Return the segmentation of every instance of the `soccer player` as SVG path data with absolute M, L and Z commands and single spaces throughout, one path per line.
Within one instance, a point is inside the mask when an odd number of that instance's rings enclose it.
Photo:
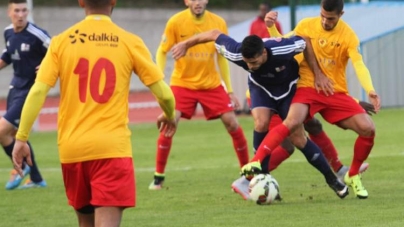
M 198 103 L 202 106 L 206 119 L 209 120 L 220 118 L 232 139 L 235 152 L 238 158 L 240 166 L 242 166 L 249 161 L 248 145 L 243 131 L 237 120 L 234 109 L 240 107 L 239 102 L 233 93 L 230 76 L 228 63 L 224 57 L 216 54 L 215 48 L 213 43 L 207 43 L 190 49 L 187 56 L 175 62 L 170 84 L 176 100 L 176 121 L 179 122 L 180 118 L 191 119 L 196 109 Z M 222 32 L 227 34 L 227 27 L 225 22 L 222 18 L 206 9 L 208 0 L 185 0 L 188 9 L 182 11 L 171 17 L 167 23 L 162 39 L 156 55 L 158 66 L 164 71 L 166 63 L 166 55 L 175 44 L 192 36 L 199 33 L 217 28 Z M 149 186 L 149 190 L 157 190 L 161 189 L 165 178 L 165 169 L 171 148 L 173 138 L 160 133 L 157 143 L 156 168 L 153 180 Z M 220 72 L 215 68 L 217 63 Z M 225 88 L 221 85 L 223 80 Z M 217 62 L 214 60 L 217 56 Z
M 354 147 L 354 153 L 352 163 L 348 172 L 344 178 L 345 183 L 353 188 L 355 196 L 364 200 L 368 197 L 368 193 L 361 181 L 359 169 L 370 153 L 374 143 L 375 133 L 375 127 L 373 121 L 365 112 L 363 108 L 348 95 L 347 82 L 345 72 L 348 60 L 351 59 L 360 83 L 365 90 L 377 113 L 380 108 L 380 99 L 373 86 L 370 74 L 362 59 L 359 48 L 359 40 L 354 31 L 341 18 L 344 4 L 343 0 L 321 0 L 321 12 L 319 17 L 303 19 L 294 30 L 297 35 L 310 37 L 315 54 L 314 58 L 306 57 L 300 65 L 300 74 L 301 78 L 298 83 L 298 87 L 287 117 L 282 124 L 270 131 L 263 141 L 251 163 L 242 168 L 245 173 L 260 167 L 258 162 L 268 155 L 291 133 L 308 118 L 312 118 L 316 112 L 320 113 L 325 120 L 342 128 L 352 130 L 358 134 Z
M 240 43 L 229 37 L 218 30 L 214 30 L 208 32 L 202 33 L 180 43 L 173 48 L 173 58 L 178 59 L 187 54 L 187 49 L 197 44 L 211 41 L 215 41 L 215 45 L 219 53 L 228 59 L 249 72 L 248 79 L 249 90 L 251 93 L 251 108 L 257 113 L 253 115 L 255 124 L 259 118 L 270 120 L 272 115 L 276 112 L 282 119 L 286 118 L 292 98 L 296 89 L 296 83 L 298 79 L 298 64 L 294 57 L 295 55 L 304 51 L 305 54 L 310 54 L 306 49 L 306 43 L 302 37 L 297 36 L 287 39 L 283 38 L 269 39 L 264 42 L 261 38 L 255 35 L 248 36 Z M 320 149 L 302 133 L 294 137 L 292 141 L 302 152 L 310 164 L 323 174 L 328 184 L 340 198 L 344 198 L 348 193 L 348 188 L 338 180 L 335 174 L 329 166 Z M 269 154 L 261 163 L 268 164 Z M 251 179 L 253 174 L 248 174 L 247 178 Z M 308 141 L 304 147 L 302 144 Z M 254 108 L 256 107 L 266 107 L 264 108 Z M 265 171 L 269 168 L 263 168 Z
M 150 53 L 141 38 L 126 31 L 112 22 L 110 16 L 117 0 L 79 0 L 79 5 L 84 8 L 86 15 L 85 19 L 74 25 L 52 39 L 49 49 L 40 67 L 36 81 L 29 93 L 22 112 L 21 122 L 13 152 L 13 159 L 16 170 L 22 175 L 22 162 L 25 157 L 30 164 L 31 157 L 26 143 L 33 123 L 38 114 L 48 92 L 60 77 L 60 106 L 58 116 L 58 148 L 66 194 L 70 205 L 75 209 L 78 218 L 79 226 L 119 227 L 124 208 L 135 206 L 135 182 L 130 133 L 128 126 L 128 100 L 130 80 L 133 71 L 156 97 L 164 113 L 158 117 L 157 122 L 160 129 L 166 136 L 171 136 L 175 131 L 176 127 L 174 107 L 175 101 L 169 86 L 163 81 L 163 74 L 153 61 Z
M 256 35 L 262 38 L 269 38 L 270 36 L 269 31 L 268 33 L 267 27 L 264 20 L 266 15 L 271 9 L 270 4 L 268 3 L 262 3 L 260 4 L 259 5 L 259 14 L 255 20 L 251 23 L 249 33 L 251 35 Z M 280 21 L 275 21 L 275 25 L 277 29 L 281 34 L 282 32 L 281 26 L 279 22 Z
M 6 47 L 3 51 L 0 61 L 0 70 L 10 64 L 13 64 L 14 75 L 9 87 L 7 99 L 7 110 L 4 116 L 0 120 L 0 143 L 7 155 L 12 159 L 12 152 L 15 142 L 15 134 L 19 126 L 21 113 L 27 95 L 36 78 L 36 68 L 45 56 L 50 40 L 48 33 L 44 30 L 29 22 L 27 18 L 29 12 L 26 0 L 9 0 L 8 7 L 8 14 L 11 20 L 12 24 L 4 29 L 4 34 Z M 11 170 L 10 178 L 5 187 L 8 191 L 17 188 L 20 184 L 25 176 L 30 174 L 30 178 L 19 188 L 23 189 L 41 187 L 46 187 L 46 182 L 42 177 L 35 162 L 33 150 L 31 144 L 28 142 L 31 151 L 32 163 L 31 167 L 27 165 L 23 164 L 24 175 L 20 176 L 15 170 Z

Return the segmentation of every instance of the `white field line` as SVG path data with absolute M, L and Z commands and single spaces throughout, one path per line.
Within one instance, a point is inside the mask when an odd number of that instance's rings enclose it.
M 190 167 L 190 166 L 174 168 L 167 168 L 167 172 L 179 172 L 195 170 L 205 170 L 218 169 L 232 167 L 236 168 L 239 166 L 237 165 L 229 165 L 225 166 L 221 165 L 219 166 L 206 166 Z M 380 154 L 370 155 L 370 158 L 374 158 L 393 157 L 399 157 L 404 156 L 404 152 L 400 152 L 402 153 L 388 154 Z M 135 172 L 152 172 L 156 171 L 154 167 L 136 167 L 136 162 L 135 165 Z M 61 172 L 61 168 L 59 167 L 57 168 L 53 167 L 49 167 L 47 168 L 40 168 L 41 173 L 42 172 Z M 291 163 L 299 163 L 306 162 L 306 160 L 302 158 L 303 159 L 297 159 L 288 160 L 284 163 L 286 164 Z M 0 172 L 10 172 L 11 168 L 11 164 L 9 168 L 0 168 Z M 341 159 L 345 159 L 347 157 L 341 157 Z

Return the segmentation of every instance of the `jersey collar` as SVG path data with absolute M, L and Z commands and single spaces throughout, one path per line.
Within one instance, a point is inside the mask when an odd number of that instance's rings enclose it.
M 94 14 L 86 16 L 85 20 L 100 20 L 111 21 L 111 18 L 109 16 L 98 14 Z

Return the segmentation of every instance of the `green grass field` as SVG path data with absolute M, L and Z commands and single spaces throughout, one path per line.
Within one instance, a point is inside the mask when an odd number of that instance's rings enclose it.
M 226 227 L 245 226 L 334 226 L 338 227 L 353 226 L 379 227 L 392 226 L 403 226 L 404 208 L 404 184 L 402 172 L 404 157 L 404 109 L 387 109 L 373 117 L 377 127 L 377 137 L 373 151 L 369 159 L 370 168 L 363 176 L 363 182 L 369 192 L 369 198 L 365 200 L 356 199 L 352 193 L 343 200 L 338 198 L 325 183 L 321 175 L 306 162 L 303 155 L 298 151 L 288 160 L 272 173 L 279 183 L 284 201 L 268 206 L 258 206 L 251 202 L 242 200 L 240 196 L 231 192 L 230 185 L 238 176 L 239 171 L 236 157 L 233 151 L 231 140 L 220 121 L 182 121 L 175 138 L 166 173 L 166 189 L 159 191 L 151 191 L 147 189 L 154 171 L 155 145 L 158 133 L 154 124 L 142 124 L 133 126 L 133 139 L 137 186 L 137 207 L 125 211 L 122 226 L 174 227 L 185 226 L 211 227 L 216 226 Z M 0 227 L 26 226 L 39 227 L 77 226 L 74 212 L 67 204 L 61 174 L 56 145 L 56 133 L 33 133 L 31 138 L 36 154 L 36 158 L 49 186 L 45 189 L 16 190 L 12 191 L 0 190 Z M 342 130 L 324 123 L 325 129 L 334 142 L 340 153 L 341 160 L 349 166 L 351 160 L 353 143 L 356 137 L 354 133 Z M 0 161 L 0 185 L 3 187 L 8 179 L 8 171 L 12 167 L 4 154 Z M 250 117 L 241 117 L 240 121 L 251 144 L 253 122 Z

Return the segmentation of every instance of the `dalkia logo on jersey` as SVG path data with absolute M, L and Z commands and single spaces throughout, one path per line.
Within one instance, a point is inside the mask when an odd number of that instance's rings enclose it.
M 81 34 L 79 30 L 76 30 L 73 35 L 70 35 L 69 38 L 71 39 L 71 43 L 74 44 L 78 41 L 76 40 L 80 40 L 81 43 L 85 43 L 86 41 L 86 39 L 91 42 L 119 42 L 119 37 L 111 33 L 98 33 L 100 34 L 94 33 L 90 34 L 82 33 Z

